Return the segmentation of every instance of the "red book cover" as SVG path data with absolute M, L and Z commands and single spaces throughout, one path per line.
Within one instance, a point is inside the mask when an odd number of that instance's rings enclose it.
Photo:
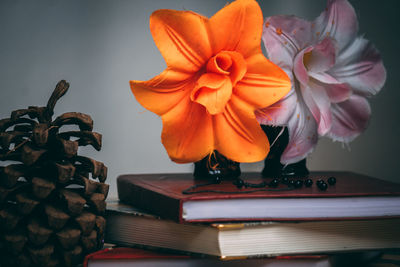
M 161 259 L 174 258 L 181 259 L 179 258 L 185 259 L 190 257 L 186 255 L 170 254 L 152 251 L 136 248 L 129 248 L 121 247 L 119 248 L 109 248 L 98 251 L 90 254 L 85 257 L 83 265 L 84 267 L 88 267 L 88 262 L 92 260 L 105 260 L 103 261 L 121 259 L 119 260 L 150 259 Z
M 304 255 L 280 256 L 262 259 L 263 258 L 247 259 L 223 260 L 213 257 L 195 257 L 179 254 L 165 253 L 157 251 L 153 251 L 137 248 L 118 247 L 116 248 L 110 248 L 95 252 L 86 256 L 84 260 L 83 267 L 89 267 L 91 263 L 102 262 L 101 266 L 105 266 L 107 262 L 111 267 L 122 262 L 125 264 L 132 263 L 135 265 L 146 266 L 171 266 L 172 263 L 179 263 L 179 266 L 211 266 L 237 266 L 241 266 L 244 264 L 251 266 L 270 266 L 270 264 L 276 266 L 272 263 L 280 262 L 280 266 L 298 266 L 299 263 L 302 266 L 322 266 L 331 267 L 330 260 L 337 260 L 335 258 L 324 255 Z M 143 262 L 139 263 L 142 260 L 148 260 Z M 177 260 L 172 262 L 171 260 Z
M 207 183 L 207 181 L 194 180 L 192 174 L 150 174 L 122 175 L 117 178 L 118 193 L 120 200 L 166 219 L 170 219 L 181 222 L 208 222 L 240 220 L 244 221 L 275 220 L 314 220 L 395 217 L 400 216 L 400 184 L 390 182 L 350 172 L 312 172 L 309 176 L 314 182 L 314 186 L 297 188 L 292 190 L 278 191 L 288 189 L 287 185 L 281 184 L 272 191 L 263 189 L 247 188 L 238 189 L 231 181 L 223 181 L 219 184 L 213 184 L 196 188 L 191 191 L 204 191 L 192 194 L 184 194 L 183 191 L 193 186 Z M 325 191 L 320 190 L 315 184 L 318 179 L 326 180 L 331 176 L 335 177 L 337 182 Z M 247 182 L 258 183 L 269 179 L 263 179 L 259 173 L 245 173 L 240 177 Z

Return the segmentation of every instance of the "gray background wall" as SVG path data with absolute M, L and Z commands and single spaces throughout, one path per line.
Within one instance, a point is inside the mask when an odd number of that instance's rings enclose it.
M 116 197 L 116 177 L 120 174 L 129 173 L 184 172 L 192 171 L 192 164 L 179 165 L 170 161 L 160 141 L 161 121 L 156 115 L 144 110 L 135 100 L 129 89 L 129 80 L 147 80 L 162 71 L 166 65 L 153 42 L 148 26 L 149 17 L 153 10 L 164 8 L 193 10 L 209 17 L 226 4 L 227 0 L 155 0 L 151 1 L 117 0 L 44 0 L 38 1 L 0 0 L 0 118 L 8 117 L 11 110 L 34 105 L 44 105 L 58 80 L 65 79 L 71 83 L 70 90 L 56 106 L 56 115 L 70 111 L 77 111 L 90 114 L 95 122 L 95 130 L 103 134 L 103 148 L 100 153 L 90 148 L 81 149 L 82 153 L 106 163 L 109 168 L 108 182 L 111 186 L 110 197 Z M 388 75 L 385 88 L 370 101 L 373 112 L 369 127 L 366 132 L 350 144 L 350 150 L 325 138 L 321 139 L 315 151 L 308 159 L 308 165 L 311 170 L 349 170 L 400 182 L 397 172 L 400 164 L 398 155 L 400 128 L 399 119 L 400 113 L 399 30 L 397 16 L 400 10 L 398 0 L 350 0 L 356 10 L 360 23 L 360 31 L 378 47 L 382 54 Z M 325 0 L 265 0 L 259 2 L 265 16 L 281 14 L 291 14 L 310 19 L 316 17 L 325 7 Z M 261 171 L 263 163 L 242 164 L 242 170 Z

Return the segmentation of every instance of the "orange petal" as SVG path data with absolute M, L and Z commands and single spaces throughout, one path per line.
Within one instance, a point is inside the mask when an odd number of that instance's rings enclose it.
M 231 56 L 232 60 L 232 64 L 230 76 L 232 83 L 233 86 L 235 86 L 237 82 L 241 80 L 245 74 L 247 70 L 247 65 L 245 60 L 241 54 L 237 52 L 233 51 L 226 51 L 222 53 L 227 53 Z
M 159 75 L 148 81 L 130 81 L 131 89 L 137 100 L 143 107 L 159 115 L 162 115 L 178 104 L 185 96 L 187 97 L 190 91 L 194 88 L 195 82 L 194 76 L 184 73 L 176 71 L 170 69 L 166 69 Z
M 261 10 L 257 3 L 253 0 L 238 0 L 218 11 L 209 21 L 209 26 L 212 45 L 214 53 L 215 54 L 223 50 L 236 51 L 242 54 L 246 59 L 246 57 L 255 53 L 261 52 L 261 46 L 260 46 L 262 30 L 263 19 Z
M 254 162 L 264 160 L 269 151 L 269 143 L 267 138 L 256 119 L 253 111 L 253 107 L 232 94 L 231 100 L 227 105 L 226 109 L 224 113 L 213 116 L 215 141 L 215 149 L 228 158 L 238 162 Z
M 234 94 L 247 102 L 257 108 L 263 108 L 271 105 L 278 101 L 290 91 L 291 87 L 290 79 L 282 69 L 268 60 L 261 54 L 256 54 L 246 60 L 248 71 L 243 78 L 236 85 L 234 89 Z
M 167 113 L 162 116 L 163 125 L 162 138 L 162 142 L 170 158 L 177 163 L 182 163 L 195 162 L 200 160 L 209 154 L 213 152 L 214 141 L 211 115 L 208 114 L 203 106 L 193 102 L 188 97 Z
M 247 71 L 246 62 L 242 55 L 240 53 L 233 51 L 222 51 L 216 55 L 209 60 L 206 67 L 207 72 L 210 72 L 222 74 L 229 75 L 231 79 L 233 87 L 240 79 L 242 79 L 246 72 Z
M 210 59 L 207 64 L 206 68 L 207 72 L 210 72 L 222 74 L 229 75 L 233 62 L 232 61 L 232 57 L 225 51 L 219 53 Z
M 150 28 L 155 42 L 166 62 L 167 66 L 186 72 L 195 72 L 199 70 L 212 55 L 211 48 L 209 42 L 208 33 L 205 25 L 208 19 L 195 13 L 187 11 L 164 10 L 156 10 L 150 17 Z
M 223 112 L 224 109 L 232 94 L 232 85 L 229 76 L 213 73 L 206 73 L 201 76 L 197 82 L 195 89 L 191 92 L 191 100 L 196 102 L 204 106 L 210 114 L 214 115 Z

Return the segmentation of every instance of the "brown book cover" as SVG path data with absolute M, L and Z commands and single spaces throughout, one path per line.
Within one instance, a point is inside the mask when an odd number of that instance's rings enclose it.
M 287 189 L 287 185 L 281 184 L 273 191 L 267 191 L 263 189 L 247 188 L 238 189 L 231 181 L 223 181 L 219 184 L 213 184 L 196 188 L 192 191 L 204 191 L 198 193 L 184 195 L 183 191 L 197 184 L 203 184 L 207 182 L 193 179 L 192 174 L 185 173 L 175 174 L 146 174 L 122 175 L 117 178 L 118 194 L 121 201 L 135 206 L 164 218 L 182 222 L 208 222 L 223 221 L 298 220 L 325 220 L 400 217 L 400 184 L 390 182 L 350 172 L 313 172 L 308 176 L 314 181 L 314 185 L 310 187 L 303 187 L 287 191 L 277 191 L 281 189 Z M 335 176 L 337 182 L 325 191 L 319 190 L 315 183 L 319 179 L 327 180 L 330 176 Z M 259 183 L 264 180 L 259 173 L 243 173 L 242 178 L 251 183 Z

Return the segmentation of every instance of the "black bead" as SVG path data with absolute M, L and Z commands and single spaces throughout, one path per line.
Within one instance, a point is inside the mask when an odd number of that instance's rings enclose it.
M 217 169 L 211 169 L 208 171 L 208 175 L 213 183 L 217 184 L 221 183 L 222 179 L 221 170 Z
M 213 183 L 218 184 L 220 184 L 222 180 L 223 179 L 219 176 L 214 176 L 212 177 Z
M 275 179 L 272 180 L 269 184 L 270 187 L 277 187 L 279 184 L 279 180 L 275 178 Z
M 336 178 L 334 177 L 329 177 L 327 181 L 329 185 L 335 185 L 336 183 Z
M 221 174 L 221 170 L 219 169 L 210 169 L 209 171 L 209 175 L 220 175 Z
M 288 185 L 290 187 L 295 187 L 295 181 L 293 180 L 289 180 Z
M 303 181 L 301 180 L 296 180 L 294 186 L 297 188 L 299 188 L 303 186 Z
M 319 189 L 323 191 L 327 190 L 328 186 L 325 182 L 322 182 L 317 185 Z
M 234 185 L 236 185 L 236 187 L 240 189 L 241 188 L 244 186 L 244 181 L 241 179 L 237 179 L 236 181 L 235 179 Z
M 317 185 L 317 186 L 322 183 L 326 183 L 321 179 L 318 179 L 316 183 Z
M 311 187 L 313 183 L 313 180 L 311 179 L 307 179 L 305 182 L 305 186 L 307 187 Z
M 281 177 L 281 182 L 284 184 L 288 184 L 289 180 L 288 177 L 283 177 L 282 179 Z

